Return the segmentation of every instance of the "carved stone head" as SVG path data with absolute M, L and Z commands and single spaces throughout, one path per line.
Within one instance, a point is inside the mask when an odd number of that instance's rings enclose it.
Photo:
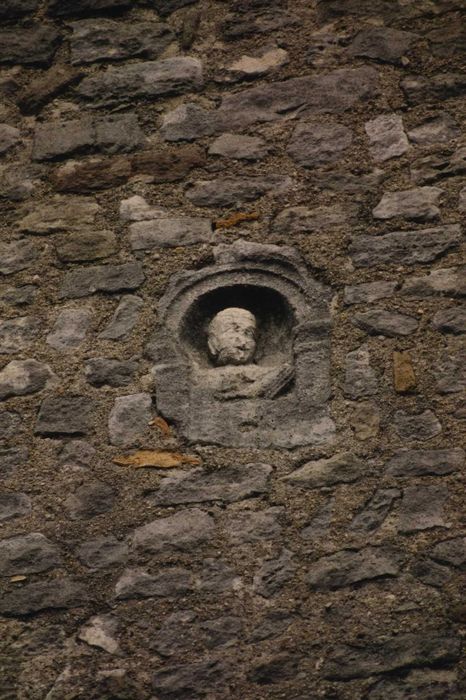
M 256 349 L 256 334 L 257 324 L 255 316 L 244 308 L 230 307 L 219 312 L 211 321 L 208 327 L 208 347 L 210 355 L 217 366 L 236 365 L 244 365 L 252 362 Z

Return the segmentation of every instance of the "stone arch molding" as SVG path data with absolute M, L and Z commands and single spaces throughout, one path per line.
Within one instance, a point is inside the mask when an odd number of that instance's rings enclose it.
M 327 443 L 333 439 L 334 425 L 328 414 L 330 391 L 330 290 L 312 277 L 299 253 L 290 247 L 256 244 L 239 240 L 230 245 L 220 245 L 214 248 L 214 264 L 174 276 L 160 302 L 158 324 L 146 350 L 148 357 L 154 361 L 157 410 L 168 420 L 175 422 L 183 437 L 192 443 L 245 447 L 269 447 L 292 448 L 303 445 Z M 238 308 L 249 311 L 255 320 L 254 347 L 251 357 L 246 361 L 219 367 L 207 348 L 212 319 L 221 311 Z

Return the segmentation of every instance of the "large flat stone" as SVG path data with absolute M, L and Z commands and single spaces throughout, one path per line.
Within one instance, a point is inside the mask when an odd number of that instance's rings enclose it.
M 351 320 L 354 325 L 371 335 L 383 335 L 389 337 L 406 336 L 414 332 L 418 326 L 418 320 L 408 315 L 388 311 L 383 309 L 375 309 L 370 311 L 355 314 Z
M 381 115 L 365 123 L 365 130 L 368 136 L 371 154 L 376 161 L 382 162 L 401 155 L 405 153 L 409 148 L 409 143 L 403 127 L 402 117 L 396 114 L 389 114 L 385 115 Z
M 432 322 L 433 327 L 442 332 L 457 335 L 466 333 L 466 306 L 462 305 L 441 310 L 434 315 Z
M 274 220 L 272 226 L 273 231 L 284 233 L 313 233 L 319 231 L 324 231 L 330 228 L 347 225 L 353 219 L 357 213 L 358 209 L 357 205 L 347 205 L 336 203 L 330 206 L 321 206 L 313 208 L 309 208 L 305 206 L 299 206 L 287 208 L 280 212 Z
M 416 34 L 391 28 L 384 26 L 379 27 L 368 27 L 363 29 L 357 33 L 349 48 L 349 52 L 350 56 L 365 57 L 388 63 L 398 63 L 405 53 L 419 37 Z
M 466 92 L 466 73 L 443 72 L 432 76 L 412 75 L 402 79 L 400 85 L 407 98 L 409 104 L 416 105 L 433 103 L 437 108 L 446 99 L 463 96 Z
M 92 312 L 88 309 L 72 308 L 61 311 L 55 321 L 53 328 L 46 338 L 47 344 L 57 350 L 62 351 L 70 351 L 74 350 L 80 346 L 84 340 L 89 329 L 92 319 Z
M 385 193 L 379 203 L 373 210 L 373 216 L 377 219 L 388 219 L 399 217 L 411 220 L 429 220 L 439 217 L 440 211 L 437 205 L 443 190 L 435 187 L 420 187 L 407 190 L 389 192 Z
M 78 230 L 94 224 L 97 214 L 102 210 L 94 199 L 84 197 L 56 196 L 44 204 L 37 204 L 33 207 L 27 206 L 26 213 L 17 223 L 19 230 L 28 233 L 43 235 L 72 230 Z
M 354 264 L 358 267 L 370 267 L 378 265 L 392 264 L 413 265 L 431 262 L 460 244 L 462 239 L 461 227 L 457 223 L 433 228 L 408 231 L 398 231 L 378 236 L 363 235 L 354 237 L 348 249 Z
M 93 157 L 80 161 L 70 160 L 58 168 L 51 174 L 50 178 L 55 189 L 60 192 L 67 192 L 81 194 L 90 194 L 96 191 L 114 188 L 126 183 L 131 175 L 131 163 L 128 158 L 121 156 L 108 157 L 110 158 Z
M 194 586 L 192 573 L 186 569 L 179 567 L 171 567 L 162 570 L 153 576 L 141 569 L 129 569 L 125 570 L 115 586 L 115 596 L 117 600 L 123 600 L 155 597 L 174 598 L 185 595 L 193 590 Z
M 464 450 L 457 448 L 450 449 L 428 450 L 403 450 L 398 452 L 390 459 L 385 468 L 386 473 L 393 476 L 401 476 L 405 477 L 414 476 L 428 476 L 430 475 L 441 476 L 456 472 L 461 470 L 465 462 L 465 455 Z
M 88 432 L 90 425 L 92 403 L 88 397 L 77 395 L 62 394 L 58 396 L 52 396 L 47 398 L 42 402 L 37 419 L 35 430 L 36 434 L 45 435 L 66 434 L 70 435 L 77 434 L 84 434 Z
M 52 160 L 75 154 L 101 152 L 106 154 L 125 153 L 131 151 L 145 143 L 145 137 L 139 126 L 137 116 L 133 114 L 127 114 L 98 118 L 84 117 L 78 120 L 65 121 L 61 120 L 46 122 L 37 126 L 34 137 L 33 160 Z
M 13 492 L 9 493 L 3 492 L 5 493 L 0 493 L 0 523 L 5 522 L 9 520 L 26 516 L 31 512 L 32 506 L 30 498 L 24 493 Z
M 193 508 L 180 511 L 166 518 L 162 518 L 140 527 L 135 530 L 132 537 L 133 546 L 138 550 L 153 553 L 158 553 L 173 550 L 191 551 L 213 537 L 215 533 L 215 522 L 211 516 L 197 508 Z
M 399 553 L 384 547 L 366 547 L 359 550 L 343 550 L 317 560 L 309 569 L 307 580 L 311 588 L 317 590 L 334 590 L 357 583 L 374 579 L 397 576 L 399 572 L 401 559 Z
M 77 89 L 79 95 L 100 105 L 131 101 L 138 98 L 149 99 L 166 96 L 181 94 L 199 89 L 203 85 L 202 64 L 199 59 L 188 57 L 174 57 L 156 61 L 152 61 L 130 64 L 123 67 L 112 67 L 99 74 L 89 76 L 82 81 Z
M 187 191 L 186 196 L 195 206 L 206 207 L 224 207 L 255 200 L 267 194 L 280 194 L 292 188 L 293 181 L 290 177 L 277 175 L 266 175 L 251 177 L 225 177 L 207 181 L 196 181 L 193 186 Z
M 133 223 L 130 227 L 130 242 L 132 250 L 142 250 L 160 247 L 174 247 L 214 242 L 214 235 L 210 219 L 189 217 L 171 218 L 167 217 Z
M 60 34 L 55 28 L 44 23 L 34 23 L 28 26 L 16 27 L 13 32 L 10 27 L 5 27 L 0 30 L 0 63 L 32 65 L 45 65 L 49 64 L 57 48 L 60 38 Z
M 141 440 L 148 436 L 149 428 L 149 423 L 152 417 L 152 400 L 150 394 L 144 393 L 138 393 L 116 398 L 108 420 L 108 426 L 110 443 L 114 445 L 126 446 L 139 444 Z
M 88 296 L 100 291 L 112 293 L 122 291 L 129 291 L 140 287 L 145 278 L 142 267 L 137 261 L 118 265 L 106 265 L 89 267 L 72 270 L 66 273 L 59 294 L 60 298 L 78 298 Z
M 445 505 L 449 496 L 448 490 L 446 486 L 427 485 L 429 486 L 411 486 L 404 489 L 399 508 L 397 527 L 400 532 L 405 533 L 410 533 L 440 527 L 444 528 L 447 527 L 444 510 Z
M 61 559 L 58 548 L 41 533 L 33 533 L 0 540 L 0 576 L 12 576 L 42 572 L 60 565 Z
M 341 483 L 351 483 L 358 480 L 365 474 L 367 469 L 364 463 L 351 453 L 343 453 L 334 456 L 328 459 L 322 459 L 308 462 L 298 469 L 285 477 L 282 480 L 294 486 L 298 486 L 305 489 L 312 489 L 335 485 Z
M 434 546 L 430 554 L 433 559 L 447 565 L 463 569 L 465 568 L 466 560 L 466 537 L 462 536 L 440 542 Z
M 401 496 L 401 492 L 397 489 L 393 488 L 381 488 L 376 490 L 369 500 L 365 503 L 360 511 L 356 514 L 351 523 L 350 528 L 359 532 L 370 533 L 374 531 L 383 524 L 390 511 L 395 500 Z
M 0 401 L 13 396 L 21 396 L 36 393 L 42 390 L 53 375 L 49 366 L 33 359 L 27 359 L 29 360 L 13 361 L 6 365 L 0 372 Z
M 297 568 L 297 564 L 292 552 L 284 548 L 277 557 L 268 557 L 263 560 L 260 567 L 254 576 L 253 581 L 253 590 L 260 595 L 267 598 L 271 597 L 282 589 L 292 578 Z
M 20 109 L 23 114 L 31 114 L 38 113 L 42 108 L 45 105 L 70 86 L 78 82 L 84 76 L 81 71 L 74 69 L 67 65 L 55 64 L 48 70 L 43 72 L 24 86 L 17 96 L 17 103 Z
M 378 389 L 378 383 L 377 376 L 370 363 L 370 356 L 368 347 L 364 345 L 357 349 L 348 353 L 345 359 L 345 374 L 343 386 L 343 391 L 345 395 L 352 399 L 358 399 L 367 396 L 371 396 L 377 393 Z
M 338 162 L 344 157 L 344 153 L 351 145 L 353 136 L 351 129 L 343 125 L 326 121 L 322 123 L 299 123 L 293 133 L 287 148 L 287 152 L 295 162 L 306 167 L 318 167 L 325 164 Z
M 122 298 L 109 322 L 99 335 L 99 338 L 110 340 L 116 340 L 126 336 L 133 329 L 137 322 L 144 303 L 141 298 L 133 295 L 125 295 Z
M 0 355 L 5 354 L 15 354 L 28 348 L 38 336 L 40 332 L 40 323 L 37 318 L 29 316 L 24 316 L 2 321 L 0 321 Z
M 99 260 L 110 256 L 117 251 L 117 239 L 114 233 L 108 230 L 86 230 L 72 232 L 58 236 L 55 240 L 55 248 L 57 253 L 57 257 L 63 262 L 75 262 Z
M 213 501 L 233 502 L 259 495 L 267 492 L 269 488 L 268 482 L 273 468 L 267 464 L 250 464 L 219 468 L 208 472 L 203 469 L 195 469 L 179 475 L 162 479 L 159 489 L 151 495 L 151 499 L 155 504 L 164 505 L 183 503 L 193 503 Z
M 30 583 L 4 594 L 0 602 L 0 614 L 6 616 L 21 616 L 39 612 L 43 610 L 74 608 L 82 605 L 88 600 L 88 596 L 81 585 L 68 578 L 60 578 L 48 581 Z
M 139 57 L 150 59 L 156 59 L 171 42 L 174 37 L 173 33 L 167 25 L 161 23 L 145 21 L 120 22 L 103 18 L 92 18 L 71 23 L 72 33 L 70 40 L 71 64 L 89 63 L 106 60 L 110 61 L 128 58 Z
M 430 410 L 426 410 L 421 413 L 412 415 L 400 410 L 395 412 L 393 419 L 396 432 L 405 440 L 428 440 L 442 432 L 442 426 L 436 415 Z
M 38 260 L 41 249 L 39 245 L 34 242 L 24 239 L 7 243 L 0 243 L 0 274 L 5 275 L 10 275 L 32 266 Z
M 466 266 L 444 268 L 433 270 L 428 275 L 410 277 L 406 279 L 401 289 L 401 293 L 406 296 L 416 298 L 427 298 L 441 294 L 449 296 L 466 296 Z
M 324 677 L 334 680 L 349 680 L 353 678 L 368 677 L 375 674 L 391 672 L 400 669 L 452 662 L 457 660 L 461 652 L 461 643 L 459 637 L 450 634 L 445 636 L 432 631 L 423 630 L 416 633 L 401 633 L 388 638 L 373 639 L 366 645 L 360 641 L 350 645 L 346 644 L 339 645 L 324 663 L 323 672 Z

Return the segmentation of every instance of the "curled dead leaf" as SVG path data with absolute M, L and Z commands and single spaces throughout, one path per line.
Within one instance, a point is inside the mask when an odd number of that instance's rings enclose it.
M 121 466 L 130 466 L 134 468 L 152 467 L 159 468 L 174 468 L 182 466 L 186 464 L 197 466 L 201 464 L 201 460 L 196 456 L 163 451 L 163 452 L 147 450 L 141 450 L 129 455 L 122 455 L 113 458 L 113 462 Z
M 156 427 L 161 431 L 164 436 L 170 437 L 172 432 L 170 427 L 168 423 L 161 417 L 157 417 L 149 422 L 149 425 Z
M 215 222 L 215 229 L 224 228 L 230 228 L 244 221 L 251 221 L 260 219 L 260 214 L 256 212 L 239 212 L 234 214 L 230 217 L 226 219 L 220 219 Z

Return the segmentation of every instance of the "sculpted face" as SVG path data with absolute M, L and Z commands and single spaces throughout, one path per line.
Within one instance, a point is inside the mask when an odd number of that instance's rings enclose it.
M 257 324 L 254 315 L 246 309 L 231 307 L 218 313 L 211 321 L 208 328 L 208 347 L 210 354 L 216 365 L 220 366 L 231 365 L 243 365 L 252 362 L 256 348 L 256 334 Z

